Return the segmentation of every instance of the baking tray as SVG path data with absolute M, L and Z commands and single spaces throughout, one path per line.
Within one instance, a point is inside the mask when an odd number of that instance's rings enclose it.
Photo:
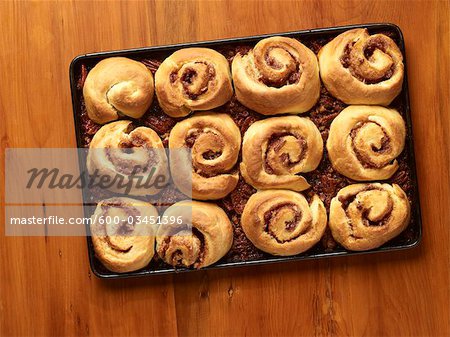
M 400 49 L 404 57 L 405 69 L 403 88 L 399 96 L 403 109 L 407 130 L 405 149 L 408 158 L 407 163 L 409 167 L 412 186 L 411 206 L 411 222 L 409 226 L 409 236 L 407 240 L 400 241 L 393 239 L 377 249 L 360 252 L 348 251 L 339 246 L 332 251 L 312 249 L 299 255 L 287 257 L 269 256 L 256 260 L 233 262 L 219 261 L 213 265 L 202 269 L 201 270 L 284 262 L 342 256 L 348 256 L 410 249 L 418 245 L 422 236 L 422 228 L 418 186 L 414 151 L 407 78 L 405 50 L 403 35 L 399 27 L 389 23 L 375 23 L 371 24 L 362 24 L 279 33 L 267 34 L 255 36 L 226 39 L 161 46 L 102 52 L 79 55 L 72 60 L 69 70 L 76 138 L 78 148 L 84 148 L 82 136 L 80 116 L 81 112 L 81 91 L 76 88 L 82 64 L 94 64 L 105 58 L 115 56 L 123 56 L 133 59 L 149 58 L 153 55 L 163 55 L 167 56 L 179 49 L 189 47 L 203 47 L 218 48 L 242 44 L 253 44 L 262 39 L 273 36 L 283 36 L 302 39 L 329 39 L 347 30 L 357 28 L 367 28 L 371 34 L 379 32 L 389 32 L 395 35 Z M 137 271 L 125 273 L 116 273 L 107 270 L 96 257 L 90 236 L 87 236 L 88 252 L 90 264 L 93 273 L 100 278 L 110 279 L 136 277 L 150 275 L 185 272 L 196 270 L 184 268 L 163 267 L 155 270 L 145 268 Z M 94 206 L 89 201 L 88 191 L 83 190 L 84 214 L 86 218 L 92 215 Z M 79 155 L 79 164 L 82 171 L 85 167 L 85 155 Z

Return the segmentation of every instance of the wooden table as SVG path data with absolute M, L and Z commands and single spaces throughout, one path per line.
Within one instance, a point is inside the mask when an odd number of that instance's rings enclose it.
M 84 237 L 0 237 L 0 336 L 48 335 L 70 336 L 214 335 L 395 336 L 446 336 L 450 335 L 449 290 L 449 230 L 450 226 L 449 173 L 449 28 L 449 1 L 383 1 L 371 3 L 360 0 L 340 2 L 330 0 L 300 2 L 175 2 L 169 1 L 133 2 L 0 2 L 0 63 L 1 161 L 6 147 L 75 147 L 68 70 L 71 59 L 81 53 L 241 36 L 356 23 L 391 22 L 399 25 L 405 34 L 415 142 L 423 218 L 424 236 L 421 245 L 414 250 L 385 254 L 213 271 L 203 271 L 182 275 L 113 281 L 103 281 L 90 274 Z

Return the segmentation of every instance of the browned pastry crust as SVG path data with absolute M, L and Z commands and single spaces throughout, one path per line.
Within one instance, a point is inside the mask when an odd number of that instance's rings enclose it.
M 327 143 L 327 150 L 334 169 L 340 173 L 354 180 L 365 181 L 388 179 L 394 174 L 398 167 L 396 158 L 403 150 L 405 142 L 406 131 L 405 124 L 400 114 L 395 110 L 377 106 L 348 106 L 332 122 Z
M 323 154 L 323 141 L 320 133 L 315 124 L 308 119 L 296 116 L 286 116 L 270 118 L 253 123 L 245 133 L 242 148 L 242 162 L 240 166 L 241 174 L 248 183 L 259 189 L 266 189 L 279 188 L 300 191 L 309 188 L 308 181 L 297 173 L 313 171 L 318 166 Z
M 169 172 L 167 158 L 162 142 L 156 132 L 149 128 L 145 127 L 138 127 L 133 129 L 132 121 L 121 120 L 104 125 L 95 135 L 90 145 L 89 152 L 87 158 L 87 169 L 92 176 L 96 171 L 99 176 L 109 176 L 112 182 L 115 177 L 117 182 L 107 188 L 115 193 L 126 193 L 133 195 L 153 195 L 159 193 L 163 187 L 169 180 Z M 131 178 L 133 171 L 143 179 Z M 121 177 L 123 184 L 119 182 L 118 177 Z M 132 188 L 127 192 L 128 184 Z
M 335 97 L 348 104 L 358 104 L 389 105 L 400 92 L 402 87 L 404 71 L 403 57 L 398 47 L 392 39 L 382 34 L 369 35 L 367 29 L 353 29 L 339 35 L 321 49 L 318 54 L 321 78 L 329 92 Z
M 318 196 L 314 195 L 310 204 L 307 201 L 303 195 L 297 192 L 282 190 L 267 190 L 258 192 L 252 195 L 248 201 L 244 209 L 241 220 L 241 224 L 245 234 L 249 239 L 257 248 L 273 255 L 287 256 L 299 254 L 309 249 L 318 242 L 326 230 L 327 216 L 325 208 L 322 202 Z
M 124 115 L 134 118 L 139 118 L 145 113 L 152 103 L 154 92 L 154 86 L 152 73 L 142 63 L 123 57 L 112 57 L 100 61 L 88 74 L 83 87 L 83 94 L 88 115 L 90 119 L 97 123 L 102 124 L 118 119 L 120 115 Z
M 157 253 L 165 262 L 176 267 L 192 267 L 196 269 L 208 266 L 216 262 L 226 254 L 231 247 L 233 239 L 233 231 L 231 223 L 224 211 L 216 205 L 204 202 L 192 201 L 185 200 L 177 203 L 168 208 L 164 214 L 169 224 L 161 224 L 157 233 Z M 182 220 L 182 224 L 177 224 L 177 220 L 180 216 Z
M 236 187 L 238 180 L 238 172 L 235 168 L 239 153 L 241 140 L 240 131 L 229 115 L 214 113 L 199 113 L 176 124 L 169 135 L 170 160 L 170 165 L 172 177 L 175 184 L 181 192 L 195 199 L 204 200 L 213 200 L 223 198 Z M 186 169 L 192 165 L 192 181 L 186 175 Z M 192 162 L 187 156 L 188 151 L 179 151 L 175 149 L 190 149 L 191 149 Z
M 223 55 L 211 49 L 205 48 L 185 48 L 175 52 L 169 57 L 165 59 L 156 72 L 155 77 L 156 92 L 159 103 L 167 115 L 174 117 L 182 117 L 187 115 L 192 111 L 202 111 L 212 109 L 224 104 L 231 98 L 233 91 L 229 66 L 228 62 Z
M 92 218 L 92 222 L 90 226 L 93 244 L 96 255 L 105 267 L 114 272 L 123 273 L 138 270 L 148 265 L 154 254 L 154 247 L 156 230 L 150 222 L 146 223 L 137 221 L 138 217 L 151 219 L 158 216 L 157 210 L 151 204 L 137 200 L 122 197 L 120 198 L 116 197 L 100 201 L 97 206 Z
M 318 101 L 320 90 L 319 69 L 317 59 L 313 52 L 297 40 L 285 37 L 271 37 L 259 41 L 252 50 L 245 55 L 238 54 L 234 57 L 232 65 L 232 74 L 237 98 L 242 104 L 255 111 L 265 115 L 272 115 L 286 113 L 300 113 L 308 111 Z
M 391 185 L 387 184 L 374 183 L 370 184 L 356 184 L 347 186 L 339 191 L 337 195 L 331 200 L 329 224 L 334 239 L 347 249 L 357 251 L 368 250 L 376 248 L 400 234 L 408 225 L 410 218 L 410 205 L 404 191 L 396 184 Z

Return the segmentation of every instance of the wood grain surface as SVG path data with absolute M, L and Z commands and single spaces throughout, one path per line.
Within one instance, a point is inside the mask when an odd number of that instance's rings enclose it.
M 315 1 L 302 2 L 273 1 L 261 2 L 204 1 L 198 2 L 156 1 L 146 2 L 124 1 L 0 2 L 0 102 L 1 162 L 8 147 L 76 147 L 67 68 L 73 57 L 81 53 L 252 35 L 357 23 L 391 22 L 400 26 L 405 36 L 412 114 L 424 231 L 423 241 L 418 248 L 408 251 L 384 254 L 212 271 L 202 271 L 181 275 L 112 281 L 99 280 L 89 272 L 85 237 L 7 237 L 3 234 L 5 196 L 1 193 L 0 280 L 0 336 L 7 336 L 232 336 L 236 335 L 255 336 L 450 336 L 449 289 L 450 242 L 449 111 L 449 29 L 449 1 Z M 3 177 L 0 186 L 4 190 Z

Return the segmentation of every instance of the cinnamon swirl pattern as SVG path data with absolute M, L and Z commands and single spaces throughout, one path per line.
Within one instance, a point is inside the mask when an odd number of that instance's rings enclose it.
M 356 184 L 347 186 L 339 191 L 337 195 L 332 199 L 330 207 L 330 216 L 329 225 L 334 239 L 347 249 L 357 251 L 367 250 L 376 248 L 400 234 L 408 225 L 410 218 L 410 205 L 404 191 L 396 184 L 391 185 L 387 184 L 374 183 L 372 184 Z
M 93 244 L 96 255 L 105 267 L 111 271 L 121 273 L 133 271 L 140 269 L 148 265 L 154 254 L 154 247 L 156 230 L 149 222 L 145 223 L 137 221 L 138 217 L 149 218 L 158 216 L 157 210 L 150 204 L 137 200 L 121 197 L 117 197 L 104 200 L 98 203 L 95 212 L 92 216 L 92 221 L 90 226 Z
M 327 219 L 326 209 L 318 196 L 314 195 L 309 205 L 308 202 L 302 194 L 296 192 L 283 190 L 268 190 L 258 192 L 252 195 L 245 206 L 241 220 L 241 224 L 246 236 L 259 249 L 273 255 L 287 256 L 299 254 L 309 249 L 319 241 L 326 229 Z
M 396 43 L 386 35 L 380 34 L 369 35 L 367 29 L 353 29 L 339 35 L 321 49 L 318 54 L 321 78 L 329 92 L 335 97 L 348 104 L 362 104 L 389 105 L 402 89 L 404 70 L 403 57 Z
M 108 187 L 108 189 L 114 192 L 140 196 L 145 195 L 153 195 L 159 193 L 169 179 L 169 174 L 167 157 L 162 143 L 156 132 L 149 128 L 145 127 L 140 127 L 134 128 L 131 121 L 123 120 L 104 125 L 95 135 L 90 145 L 87 160 L 87 167 L 90 174 L 100 176 L 109 176 L 111 181 Z M 130 177 L 134 175 L 134 179 Z
M 172 177 L 175 184 L 181 192 L 195 199 L 204 200 L 213 200 L 223 198 L 236 187 L 238 180 L 238 171 L 235 167 L 237 162 L 240 148 L 241 138 L 239 129 L 230 116 L 225 114 L 211 113 L 199 113 L 176 124 L 169 135 L 170 160 L 170 165 Z M 186 177 L 186 169 L 192 162 L 192 181 Z M 187 151 L 177 151 L 173 149 L 191 149 L 192 159 L 184 157 Z
M 134 118 L 139 118 L 145 113 L 152 103 L 154 92 L 154 86 L 152 73 L 142 63 L 123 57 L 112 57 L 100 61 L 88 74 L 83 87 L 83 94 L 89 118 L 98 124 L 102 124 L 116 120 L 122 115 Z
M 245 55 L 238 53 L 234 58 L 232 64 L 232 74 L 237 98 L 242 104 L 259 113 L 266 115 L 272 115 L 286 113 L 300 113 L 308 111 L 315 104 L 319 97 L 320 90 L 319 69 L 317 59 L 313 52 L 297 40 L 285 37 L 271 37 L 259 41 L 252 50 Z
M 304 177 L 297 174 L 312 171 L 318 166 L 323 154 L 323 141 L 319 131 L 313 122 L 306 118 L 295 116 L 286 116 L 270 118 L 253 123 L 245 133 L 242 148 L 242 162 L 240 166 L 241 174 L 247 182 L 258 189 L 268 189 L 277 188 L 301 191 L 306 189 L 310 186 Z
M 330 160 L 335 170 L 349 178 L 359 181 L 381 180 L 390 178 L 398 168 L 398 164 L 395 159 L 403 150 L 405 142 L 406 131 L 405 124 L 400 114 L 395 110 L 377 106 L 348 106 L 332 122 L 327 143 L 327 148 Z
M 203 202 L 185 200 L 177 203 L 168 208 L 164 213 L 164 217 L 182 219 L 182 224 L 177 223 L 160 225 L 157 234 L 157 243 L 156 250 L 161 259 L 172 266 L 193 268 L 197 269 L 208 266 L 216 262 L 226 254 L 231 247 L 233 240 L 233 232 L 231 223 L 224 211 L 216 205 Z
M 192 111 L 202 111 L 212 109 L 224 104 L 230 99 L 233 93 L 230 70 L 228 62 L 223 55 L 211 49 L 205 48 L 185 48 L 175 52 L 162 63 L 156 72 L 155 77 L 156 92 L 159 103 L 167 115 L 174 117 L 182 117 L 187 115 Z

